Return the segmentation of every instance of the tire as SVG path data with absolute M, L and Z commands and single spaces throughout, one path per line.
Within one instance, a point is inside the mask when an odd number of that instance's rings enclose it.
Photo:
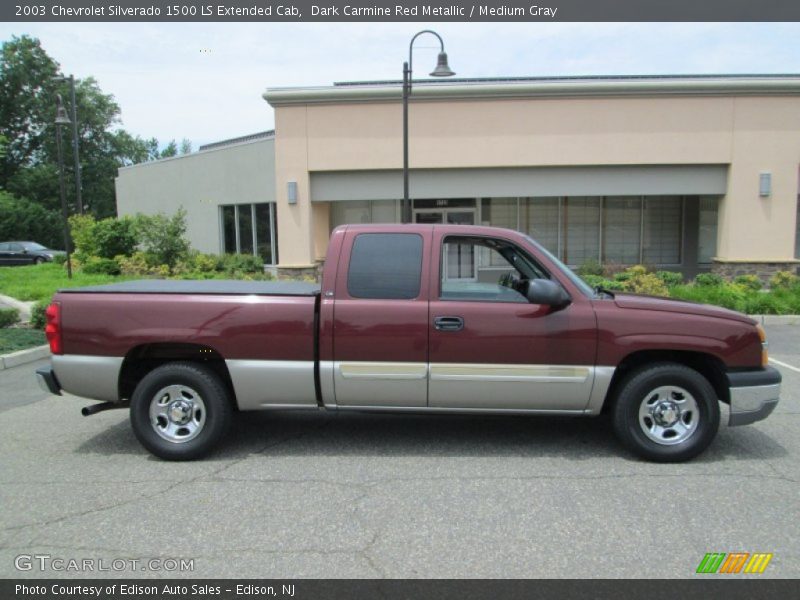
M 43 264 L 45 261 L 45 259 L 41 257 L 36 257 L 34 260 L 34 264 L 37 265 Z
M 208 454 L 224 436 L 231 420 L 232 406 L 229 392 L 217 375 L 211 370 L 203 366 L 188 362 L 176 362 L 163 365 L 150 372 L 140 381 L 131 397 L 130 418 L 133 430 L 140 443 L 155 456 L 167 460 L 192 460 Z
M 717 395 L 708 380 L 698 372 L 686 366 L 674 363 L 658 363 L 642 367 L 629 374 L 617 388 L 612 409 L 613 428 L 619 440 L 630 450 L 641 457 L 657 462 L 680 462 L 688 460 L 702 453 L 712 442 L 719 428 L 720 413 Z

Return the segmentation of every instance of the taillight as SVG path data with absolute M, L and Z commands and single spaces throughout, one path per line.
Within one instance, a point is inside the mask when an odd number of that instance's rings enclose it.
M 52 354 L 63 354 L 62 334 L 61 323 L 61 308 L 60 303 L 54 302 L 49 305 L 45 311 L 46 319 L 45 334 L 50 346 L 50 350 Z

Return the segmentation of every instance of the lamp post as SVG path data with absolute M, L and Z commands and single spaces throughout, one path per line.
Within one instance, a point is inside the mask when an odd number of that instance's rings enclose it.
M 70 88 L 71 113 L 72 135 L 72 143 L 74 163 L 74 173 L 76 189 L 76 201 L 78 214 L 84 214 L 84 208 L 82 198 L 82 187 L 81 170 L 79 156 L 79 147 L 78 126 L 76 106 L 75 80 L 73 74 L 68 77 L 59 76 L 53 77 L 53 81 L 64 82 L 69 82 Z
M 56 128 L 56 132 L 57 154 L 59 166 L 59 177 L 60 197 L 62 209 L 64 245 L 65 247 L 68 279 L 72 279 L 72 270 L 69 243 L 68 212 L 67 208 L 62 145 L 62 137 L 61 126 L 70 124 L 70 120 L 63 105 L 61 95 L 56 96 L 57 101 L 56 105 L 57 111 L 55 122 Z
M 437 77 L 447 77 L 455 75 L 448 65 L 447 55 L 444 50 L 444 44 L 440 35 L 433 30 L 422 30 L 413 36 L 409 45 L 409 56 L 408 61 L 404 63 L 403 71 L 403 180 L 404 192 L 402 210 L 402 223 L 411 223 L 412 212 L 409 194 L 409 187 L 408 112 L 408 103 L 412 88 L 412 71 L 413 45 L 416 39 L 423 34 L 428 33 L 434 35 L 439 40 L 440 48 L 436 67 L 430 76 Z

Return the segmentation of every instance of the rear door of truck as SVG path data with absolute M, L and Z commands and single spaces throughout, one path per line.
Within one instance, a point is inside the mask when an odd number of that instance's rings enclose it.
M 409 230 L 407 226 L 381 225 L 372 231 L 368 228 L 352 228 L 345 232 L 339 255 L 335 281 L 332 335 L 333 375 L 336 402 L 338 406 L 379 407 L 427 407 L 429 261 L 431 230 Z

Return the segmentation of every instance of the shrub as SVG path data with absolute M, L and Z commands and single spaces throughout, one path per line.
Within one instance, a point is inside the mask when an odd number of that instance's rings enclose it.
M 148 257 L 149 264 L 166 265 L 170 271 L 181 260 L 185 259 L 189 252 L 190 245 L 185 236 L 186 228 L 186 212 L 182 207 L 178 212 L 169 217 L 163 214 L 151 215 L 138 214 L 136 218 L 136 229 L 140 238 L 142 249 Z
M 759 291 L 763 286 L 763 284 L 759 277 L 755 275 L 739 275 L 734 278 L 733 282 L 738 285 L 742 286 L 744 288 L 751 291 Z
M 715 273 L 701 273 L 696 276 L 694 280 L 694 285 L 702 287 L 717 287 L 723 285 L 724 279 L 719 275 Z
M 787 289 L 796 286 L 800 283 L 800 278 L 795 274 L 788 271 L 780 271 L 770 278 L 769 283 L 770 287 L 774 289 Z
M 604 276 L 604 268 L 596 259 L 588 259 L 577 268 L 576 272 L 580 277 L 588 276 Z
M 682 284 L 683 282 L 683 276 L 680 272 L 666 271 L 657 271 L 655 274 L 665 285 L 669 287 Z
M 116 260 L 108 258 L 103 258 L 96 256 L 89 257 L 83 264 L 82 269 L 84 273 L 91 274 L 119 275 L 122 272 L 120 266 Z
M 669 291 L 664 281 L 652 273 L 640 273 L 633 276 L 625 282 L 625 289 L 630 292 L 657 296 L 669 297 Z
M 50 303 L 49 299 L 48 301 L 38 301 L 33 307 L 31 311 L 31 319 L 30 323 L 33 328 L 43 330 L 46 324 L 46 317 L 45 312 Z
M 154 257 L 143 252 L 135 252 L 131 257 L 120 256 L 116 257 L 115 261 L 119 266 L 121 274 L 135 276 L 145 276 L 166 277 L 170 275 L 170 267 L 165 264 L 158 264 L 154 262 Z
M 18 322 L 19 320 L 19 310 L 15 308 L 0 308 L 0 328 L 8 327 Z
M 111 259 L 118 255 L 130 256 L 136 249 L 138 242 L 136 224 L 135 220 L 128 216 L 120 218 L 108 218 L 97 221 L 90 215 L 73 215 L 69 219 L 71 234 L 75 247 L 75 253 L 81 261 L 94 256 L 106 259 Z
M 612 280 L 596 275 L 587 274 L 580 277 L 591 287 L 594 288 L 602 288 L 608 290 L 623 290 L 623 284 L 620 282 Z
M 53 263 L 57 265 L 64 265 L 66 262 L 67 258 L 65 254 L 57 254 L 53 256 Z
M 220 259 L 220 264 L 221 268 L 218 269 L 230 275 L 240 272 L 245 273 L 264 273 L 264 267 L 263 258 L 248 254 L 225 254 Z

